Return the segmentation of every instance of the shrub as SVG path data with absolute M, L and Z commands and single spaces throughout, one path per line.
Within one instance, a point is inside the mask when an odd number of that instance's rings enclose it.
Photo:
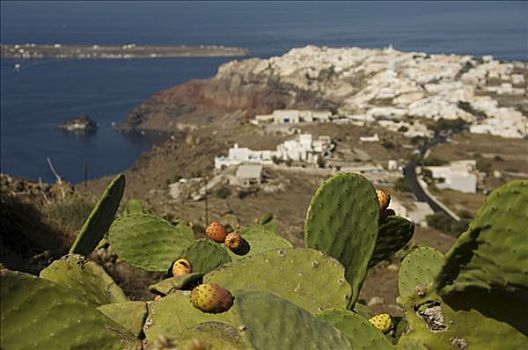
M 443 212 L 439 212 L 434 214 L 426 216 L 426 221 L 429 226 L 444 232 L 451 235 L 457 235 L 466 230 L 469 223 L 468 219 L 462 219 L 459 221 L 453 220 L 450 216 Z
M 94 205 L 82 197 L 73 196 L 50 204 L 44 208 L 44 211 L 47 219 L 58 226 L 58 228 L 65 232 L 73 232 L 79 230 L 90 213 Z
M 230 196 L 231 195 L 231 191 L 229 187 L 225 185 L 223 185 L 223 186 L 216 190 L 215 194 L 217 198 L 224 199 Z
M 323 157 L 322 156 L 318 156 L 317 160 L 317 164 L 319 168 L 325 168 L 326 164 L 326 163 Z
M 404 192 L 411 192 L 411 190 L 407 183 L 406 184 L 405 178 L 401 177 L 396 180 L 394 187 L 397 191 Z

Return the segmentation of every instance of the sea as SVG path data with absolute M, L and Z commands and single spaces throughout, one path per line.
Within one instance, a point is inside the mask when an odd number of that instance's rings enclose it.
M 251 2 L 153 2 L 95 1 L 91 2 L 1 1 L 1 44 L 56 44 L 119 45 L 132 43 L 145 45 L 220 45 L 244 47 L 250 50 L 249 57 L 269 57 L 283 54 L 292 48 L 313 45 L 340 47 L 382 48 L 391 45 L 398 50 L 493 56 L 502 60 L 528 60 L 528 2 L 395 2 Z M 36 180 L 55 181 L 47 162 L 48 157 L 63 179 L 74 183 L 120 172 L 130 167 L 139 156 L 166 137 L 160 133 L 126 134 L 115 131 L 111 125 L 121 120 L 136 106 L 156 92 L 192 79 L 203 79 L 213 76 L 221 64 L 234 58 L 177 58 L 173 59 L 85 60 L 47 59 L 1 59 L 1 116 L 0 163 L 2 172 Z M 96 133 L 85 135 L 67 134 L 57 128 L 60 123 L 79 114 L 88 114 L 100 124 Z

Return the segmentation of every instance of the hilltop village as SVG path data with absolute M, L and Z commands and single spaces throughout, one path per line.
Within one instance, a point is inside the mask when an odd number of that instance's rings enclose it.
M 429 226 L 432 216 L 442 214 L 455 221 L 461 221 L 480 206 L 489 191 L 504 181 L 528 176 L 528 160 L 522 150 L 528 149 L 528 105 L 527 90 L 528 68 L 526 62 L 502 62 L 490 56 L 479 57 L 399 51 L 391 47 L 380 49 L 307 47 L 292 50 L 281 56 L 264 59 L 255 58 L 231 61 L 220 66 L 216 75 L 210 79 L 191 81 L 157 93 L 133 110 L 119 126 L 122 130 L 161 131 L 171 134 L 169 140 L 141 157 L 129 173 L 137 189 L 130 194 L 166 211 L 203 221 L 204 198 L 219 218 L 236 224 L 240 217 L 253 217 L 264 210 L 277 213 L 278 223 L 293 241 L 298 240 L 305 208 L 297 208 L 296 204 L 308 200 L 314 184 L 330 175 L 344 171 L 360 173 L 393 193 L 392 209 L 424 227 Z

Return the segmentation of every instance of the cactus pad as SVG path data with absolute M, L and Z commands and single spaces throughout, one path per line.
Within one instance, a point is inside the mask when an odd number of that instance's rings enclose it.
M 469 287 L 476 287 L 488 290 L 495 290 L 513 292 L 519 291 L 528 296 L 528 180 L 513 181 L 493 191 L 486 200 L 485 204 L 479 211 L 467 231 L 458 238 L 453 247 L 446 255 L 446 262 L 437 280 L 438 287 L 443 295 L 455 291 L 462 291 Z
M 164 296 L 169 294 L 177 290 L 193 289 L 191 288 L 202 280 L 203 274 L 195 273 L 190 273 L 190 274 L 174 277 L 167 278 L 155 284 L 149 286 L 149 291 L 155 294 Z
M 102 267 L 78 254 L 69 254 L 54 262 L 40 272 L 40 277 L 54 282 L 69 289 L 82 300 L 84 300 L 96 306 L 112 303 L 124 302 L 128 300 L 121 289 L 104 270 Z
M 325 255 L 321 252 L 310 249 L 289 248 L 268 251 L 257 255 L 252 255 L 225 265 L 209 273 L 204 276 L 204 283 L 215 283 L 233 291 L 240 289 L 257 290 L 267 290 L 302 307 L 311 312 L 315 313 L 332 308 L 346 308 L 352 290 L 344 277 L 344 269 L 338 261 Z
M 208 239 L 200 239 L 195 241 L 194 241 L 185 249 L 181 253 L 177 258 L 185 258 L 190 261 L 193 273 L 197 273 L 204 274 L 220 266 L 231 261 L 231 259 L 229 255 L 222 245 L 214 242 Z
M 109 304 L 100 306 L 97 309 L 111 319 L 125 328 L 138 338 L 143 333 L 143 327 L 147 314 L 147 310 L 146 303 L 142 301 L 128 301 L 126 302 Z
M 423 294 L 433 286 L 435 277 L 440 270 L 444 261 L 444 257 L 442 253 L 435 249 L 430 247 L 419 247 L 410 252 L 404 259 L 399 270 L 399 295 L 404 296 Z
M 192 328 L 187 330 L 173 342 L 178 345 L 178 349 L 189 350 L 200 348 L 211 350 L 246 350 L 248 347 L 243 340 L 238 330 L 227 324 L 219 322 L 208 322 L 199 324 Z
M 413 236 L 414 230 L 414 224 L 406 219 L 398 216 L 390 216 L 380 221 L 378 236 L 373 254 L 369 262 L 369 268 L 384 260 L 388 259 L 407 244 Z
M 350 343 L 340 331 L 323 321 L 318 319 L 307 311 L 292 303 L 273 294 L 262 291 L 241 291 L 235 295 L 234 313 L 238 318 L 236 326 L 241 330 L 242 336 L 254 349 L 272 349 L 276 350 L 305 349 L 351 349 Z
M 187 330 L 201 323 L 208 322 L 222 322 L 231 324 L 231 310 L 224 313 L 215 314 L 205 313 L 195 308 L 190 301 L 190 292 L 176 291 L 159 300 L 147 303 L 148 315 L 144 327 L 144 332 L 149 343 L 154 342 L 159 336 L 176 337 L 182 334 Z
M 394 347 L 388 339 L 377 329 L 370 324 L 368 320 L 353 312 L 346 310 L 330 310 L 322 313 L 318 317 L 340 330 L 343 334 L 350 342 L 353 349 L 362 349 L 366 350 L 373 349 L 381 350 L 388 349 L 394 349 Z
M 144 213 L 140 201 L 136 199 L 130 199 L 127 203 L 125 209 L 126 216 L 127 215 L 142 214 Z
M 192 243 L 192 238 L 189 237 L 189 233 L 183 229 L 173 225 L 166 221 L 158 217 L 151 215 L 144 214 L 142 215 L 132 215 L 124 216 L 116 220 L 110 228 L 109 235 L 110 244 L 119 257 L 134 266 L 150 271 L 166 271 L 177 257 L 180 256 L 181 252 Z
M 274 232 L 261 225 L 248 226 L 235 231 L 241 235 L 248 247 L 242 247 L 241 252 L 234 253 L 229 249 L 226 248 L 232 259 L 238 259 L 245 256 L 257 254 L 274 249 L 281 248 L 291 248 L 292 244 L 287 240 Z
M 350 303 L 351 308 L 358 297 L 361 286 L 366 275 L 369 261 L 373 253 L 378 233 L 379 206 L 375 189 L 367 179 L 357 174 L 339 174 L 325 181 L 314 194 L 307 212 L 305 227 L 305 243 L 307 247 L 320 250 L 340 261 L 345 268 L 347 279 L 352 286 L 352 297 Z
M 489 349 L 494 350 L 511 349 L 511 350 L 528 348 L 528 338 L 509 324 L 484 316 L 476 310 L 472 309 L 454 311 L 448 304 L 442 301 L 438 296 L 430 294 L 426 303 L 416 305 L 412 308 L 408 308 L 405 313 L 409 326 L 407 332 L 401 337 L 399 342 L 403 344 L 422 344 L 426 347 L 413 347 L 419 349 Z M 402 349 L 414 348 L 401 346 Z M 442 323 L 444 327 L 439 327 Z
M 1 270 L 0 299 L 1 311 L 0 345 L 2 349 L 101 349 L 141 349 L 141 343 L 133 335 L 90 305 L 80 300 L 68 290 L 53 282 L 26 274 Z
M 126 180 L 125 175 L 121 174 L 113 179 L 101 196 L 98 202 L 92 210 L 80 231 L 69 252 L 88 256 L 95 248 L 107 232 L 113 221 L 124 192 Z

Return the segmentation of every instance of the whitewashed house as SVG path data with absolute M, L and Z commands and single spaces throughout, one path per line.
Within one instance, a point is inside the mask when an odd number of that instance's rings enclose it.
M 262 180 L 262 165 L 250 164 L 252 165 L 242 165 L 238 167 L 236 174 L 236 184 L 243 186 L 248 186 L 252 184 L 261 184 Z
M 360 141 L 365 142 L 379 142 L 380 140 L 378 135 L 377 133 L 372 136 L 360 136 Z
M 326 136 L 321 136 L 314 141 L 311 134 L 299 134 L 295 139 L 286 141 L 278 145 L 276 151 L 268 150 L 260 150 L 256 151 L 245 148 L 240 148 L 237 143 L 229 149 L 227 157 L 223 156 L 215 157 L 215 168 L 220 169 L 223 167 L 236 166 L 244 163 L 255 164 L 273 164 L 273 156 L 281 160 L 289 160 L 310 163 L 316 163 L 318 154 L 325 155 L 332 151 L 332 145 L 330 137 Z
M 332 114 L 330 111 L 323 111 L 301 110 L 274 110 L 272 114 L 266 115 L 257 115 L 254 120 L 254 124 L 295 124 L 303 122 L 327 122 L 331 120 Z
M 272 158 L 276 153 L 268 150 L 254 151 L 244 147 L 242 148 L 235 144 L 234 147 L 229 149 L 227 157 L 221 156 L 215 158 L 215 168 L 220 169 L 223 167 L 235 166 L 243 163 L 272 164 Z
M 446 189 L 446 188 L 468 193 L 475 193 L 477 188 L 477 176 L 475 175 L 476 169 L 476 160 L 465 160 L 461 161 L 456 161 L 452 162 L 447 166 L 430 166 L 425 168 L 430 169 L 433 179 L 443 179 L 443 182 L 438 183 L 436 186 L 441 189 Z

